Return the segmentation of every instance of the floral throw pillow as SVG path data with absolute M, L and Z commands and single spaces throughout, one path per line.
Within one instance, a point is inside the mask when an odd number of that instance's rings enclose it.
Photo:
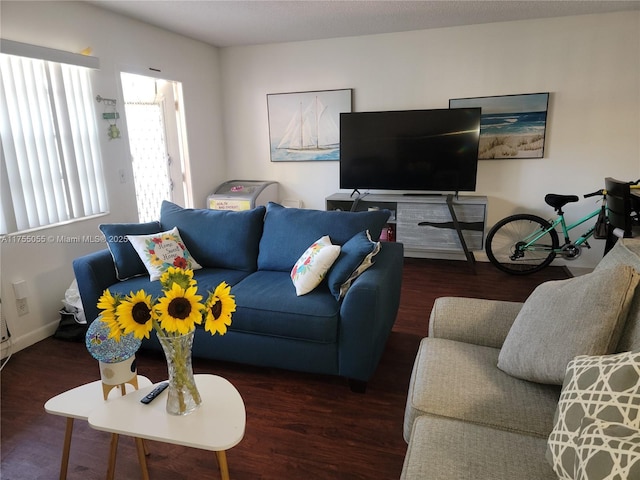
M 186 269 L 196 270 L 202 268 L 198 263 L 191 255 L 185 246 L 176 227 L 171 230 L 149 235 L 126 235 L 129 241 L 136 251 L 149 273 L 151 281 L 158 280 L 169 267 L 176 267 Z
M 297 261 L 291 271 L 291 278 L 296 290 L 298 296 L 304 295 L 314 290 L 320 284 L 340 253 L 340 246 L 336 245 L 332 245 L 329 236 L 323 236 L 309 247 Z

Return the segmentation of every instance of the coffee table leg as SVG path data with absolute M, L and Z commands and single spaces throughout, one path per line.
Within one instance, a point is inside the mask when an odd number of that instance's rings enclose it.
M 115 433 L 112 433 L 111 438 L 109 461 L 107 473 L 107 480 L 114 480 L 117 450 L 119 435 Z
M 138 458 L 140 465 L 142 477 L 143 480 L 149 480 L 149 475 L 147 467 L 145 455 L 146 453 L 146 448 L 144 442 L 141 438 L 136 437 L 135 440 L 137 450 Z
M 215 452 L 219 467 L 221 475 L 222 480 L 230 480 L 226 455 L 226 451 L 217 451 Z
M 66 480 L 67 475 L 71 441 L 74 421 L 74 419 L 70 417 L 67 418 L 66 426 L 64 443 L 60 469 L 60 480 Z

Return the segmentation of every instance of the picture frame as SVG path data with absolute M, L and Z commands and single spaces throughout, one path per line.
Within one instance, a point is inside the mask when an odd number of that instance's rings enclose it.
M 478 160 L 543 158 L 544 154 L 549 93 L 538 93 L 496 96 L 453 99 L 449 100 L 449 108 L 482 107 L 479 151 Z
M 339 125 L 341 113 L 348 113 L 352 111 L 352 89 L 340 89 L 272 94 L 267 94 L 267 101 L 270 149 L 270 158 L 272 162 L 329 161 L 340 160 L 340 132 Z

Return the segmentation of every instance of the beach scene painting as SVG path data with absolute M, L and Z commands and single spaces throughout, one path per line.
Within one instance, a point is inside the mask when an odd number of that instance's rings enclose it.
M 454 99 L 449 100 L 449 108 L 482 107 L 481 124 L 478 159 L 507 159 L 542 158 L 544 154 L 544 147 L 549 93 L 537 93 L 513 95 Z
M 271 161 L 297 161 L 340 160 L 340 113 L 351 112 L 351 89 L 318 91 L 276 94 L 268 94 L 267 98 Z

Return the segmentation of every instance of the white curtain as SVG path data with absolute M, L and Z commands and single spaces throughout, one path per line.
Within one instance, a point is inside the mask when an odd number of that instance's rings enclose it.
M 100 213 L 107 211 L 107 201 L 101 162 L 97 128 L 88 68 L 17 56 L 0 54 L 0 138 L 1 142 L 0 199 L 0 234 L 17 232 Z

